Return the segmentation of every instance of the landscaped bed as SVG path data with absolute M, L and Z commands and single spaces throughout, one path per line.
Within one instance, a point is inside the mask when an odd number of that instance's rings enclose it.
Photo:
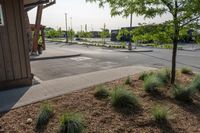
M 139 79 L 140 74 L 129 77 L 111 82 L 105 84 L 104 87 L 114 94 L 118 92 L 113 91 L 117 88 L 125 89 L 134 94 L 138 101 L 139 105 L 133 107 L 136 109 L 126 112 L 125 112 L 115 106 L 112 96 L 103 95 L 103 98 L 100 94 L 106 94 L 106 90 L 101 90 L 101 93 L 97 94 L 96 92 L 98 87 L 100 88 L 103 86 L 96 86 L 75 92 L 46 101 L 50 105 L 52 106 L 53 114 L 48 123 L 46 127 L 42 130 L 40 132 L 55 133 L 59 131 L 60 125 L 60 118 L 63 114 L 67 112 L 71 112 L 80 114 L 84 122 L 84 132 L 93 133 L 130 133 L 134 132 L 139 133 L 155 133 L 164 132 L 168 133 L 175 132 L 200 133 L 200 97 L 199 92 L 195 93 L 192 97 L 192 101 L 187 102 L 183 102 L 178 100 L 173 97 L 172 92 L 172 87 L 168 84 L 163 86 L 159 86 L 159 92 L 154 93 L 150 93 L 144 90 L 144 81 L 140 80 Z M 12 110 L 0 116 L 0 132 L 5 133 L 9 132 L 26 133 L 39 132 L 39 131 L 35 129 L 38 116 L 40 110 L 40 106 L 44 103 L 42 102 L 38 103 Z M 178 82 L 182 85 L 188 85 L 194 80 L 195 76 L 194 74 L 183 74 L 179 71 L 177 75 Z M 152 111 L 155 106 L 165 107 L 167 112 L 166 116 L 166 120 L 159 120 L 154 118 Z

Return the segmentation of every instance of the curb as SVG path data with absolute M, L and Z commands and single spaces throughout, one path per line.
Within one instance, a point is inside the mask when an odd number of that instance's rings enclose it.
M 56 56 L 45 57 L 35 58 L 31 58 L 30 56 L 30 61 L 34 61 L 45 60 L 56 59 L 67 58 L 74 57 L 81 56 L 81 54 L 73 54 L 75 55 L 70 55 Z
M 121 50 L 118 52 L 125 52 L 129 53 L 136 52 L 134 53 L 143 52 L 153 52 L 153 50 L 130 50 L 132 51 L 128 50 Z

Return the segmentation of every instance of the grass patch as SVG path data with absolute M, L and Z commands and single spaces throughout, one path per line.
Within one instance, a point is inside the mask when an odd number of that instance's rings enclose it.
M 184 87 L 180 85 L 174 85 L 172 92 L 173 95 L 176 100 L 184 102 L 192 102 L 192 98 L 191 98 L 195 92 L 196 90 L 194 88 L 190 87 Z
M 131 77 L 129 76 L 128 76 L 125 82 L 126 85 L 131 85 L 132 81 Z
M 97 86 L 96 91 L 94 94 L 94 96 L 98 99 L 105 99 L 109 97 L 110 95 L 110 94 L 106 86 L 100 85 L 101 86 Z
M 151 112 L 153 117 L 155 121 L 160 123 L 165 122 L 167 121 L 168 113 L 168 109 L 159 105 L 155 106 L 154 106 Z
M 197 75 L 193 80 L 190 86 L 191 89 L 196 90 L 200 92 L 200 75 Z
M 48 123 L 53 114 L 53 110 L 50 104 L 46 103 L 43 103 L 41 106 L 40 112 L 38 116 L 38 118 L 36 124 L 36 128 L 37 130 L 41 130 L 41 129 L 45 128 L 45 127 Z
M 147 76 L 149 77 L 145 78 L 144 83 L 144 90 L 149 93 L 155 92 L 159 91 L 158 90 L 157 91 L 158 87 L 163 86 L 163 82 L 155 75 L 150 75 L 152 76 Z
M 126 113 L 130 113 L 131 112 L 139 107 L 139 103 L 135 95 L 134 95 L 123 87 L 124 86 L 122 86 L 117 88 L 113 91 L 112 96 L 112 105 L 117 109 Z
M 60 119 L 60 126 L 59 133 L 82 133 L 84 130 L 84 123 L 83 118 L 80 114 L 70 113 L 66 113 L 62 115 Z
M 193 74 L 192 69 L 187 67 L 183 67 L 181 70 L 181 73 L 186 74 L 192 75 Z

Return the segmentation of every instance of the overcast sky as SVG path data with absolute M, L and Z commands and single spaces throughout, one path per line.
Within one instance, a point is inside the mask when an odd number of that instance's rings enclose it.
M 83 25 L 87 24 L 88 26 L 88 30 L 100 30 L 103 26 L 105 22 L 108 29 L 117 29 L 121 27 L 128 27 L 129 25 L 129 19 L 120 17 L 120 16 L 115 17 L 111 17 L 110 13 L 110 9 L 109 6 L 107 6 L 103 8 L 99 8 L 98 4 L 96 3 L 87 3 L 86 0 L 57 0 L 56 4 L 44 10 L 42 20 L 42 24 L 51 27 L 58 29 L 60 27 L 65 30 L 65 18 L 64 14 L 67 13 L 68 15 L 68 21 L 69 27 L 71 25 L 70 18 L 72 18 L 72 22 L 73 28 L 77 31 L 81 30 L 81 25 Z M 166 15 L 161 18 L 159 17 L 152 19 L 154 20 L 147 19 L 149 20 L 144 20 L 143 17 L 134 16 L 133 19 L 133 25 L 135 26 L 139 24 L 137 23 L 159 23 L 169 19 L 171 15 Z M 36 9 L 35 7 L 35 9 L 30 11 L 29 14 L 30 22 L 35 24 Z

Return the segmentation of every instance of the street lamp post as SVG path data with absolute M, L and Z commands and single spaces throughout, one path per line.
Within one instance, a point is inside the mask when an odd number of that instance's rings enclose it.
M 71 45 L 72 43 L 73 39 L 72 41 L 73 37 L 73 33 L 72 22 L 72 17 L 70 17 L 70 22 L 71 20 L 70 24 L 71 22 L 71 28 L 70 32 L 71 36 L 70 34 L 71 38 Z
M 132 29 L 132 25 L 133 21 L 132 23 L 133 14 L 131 14 L 130 19 L 130 26 L 129 37 L 129 41 L 128 50 L 130 50 L 131 52 L 132 48 L 132 39 L 131 41 L 132 37 L 131 39 L 131 33 L 130 32 Z
M 68 39 L 67 28 L 68 27 L 67 22 L 67 13 L 65 13 L 65 17 L 66 29 L 66 34 L 65 35 L 66 39 L 66 43 L 68 43 Z

